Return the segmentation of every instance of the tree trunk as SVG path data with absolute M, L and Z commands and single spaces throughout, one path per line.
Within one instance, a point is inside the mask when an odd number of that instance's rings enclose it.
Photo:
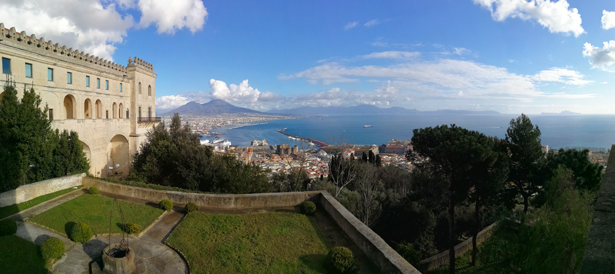
M 474 266 L 476 265 L 477 245 L 477 240 L 476 240 L 480 224 L 480 215 L 479 211 L 480 207 L 480 197 L 476 196 L 475 209 L 475 223 L 473 232 L 473 236 L 472 245 L 473 243 L 472 261 L 471 265 Z
M 455 274 L 455 249 L 454 251 L 455 243 L 455 224 L 454 215 L 455 207 L 454 209 L 455 203 L 455 196 L 453 184 L 453 179 L 451 178 L 449 189 L 449 214 L 448 218 L 449 224 L 449 274 Z

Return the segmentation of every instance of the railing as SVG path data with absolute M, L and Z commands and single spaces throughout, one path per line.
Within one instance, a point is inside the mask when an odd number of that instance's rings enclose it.
M 161 122 L 161 117 L 138 117 L 138 123 L 158 122 Z

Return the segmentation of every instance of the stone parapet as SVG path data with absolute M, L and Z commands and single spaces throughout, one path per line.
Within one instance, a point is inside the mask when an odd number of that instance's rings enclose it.
M 29 184 L 23 185 L 14 190 L 0 193 L 0 207 L 3 207 L 21 203 L 31 200 L 37 197 L 55 192 L 73 187 L 80 186 L 82 183 L 82 178 L 85 177 L 85 173 L 74 175 L 61 177 L 38 182 Z
M 321 192 L 319 204 L 329 214 L 345 233 L 380 269 L 382 273 L 386 273 L 421 274 L 418 270 L 409 263 L 392 248 L 378 235 L 351 213 L 332 196 L 327 192 Z

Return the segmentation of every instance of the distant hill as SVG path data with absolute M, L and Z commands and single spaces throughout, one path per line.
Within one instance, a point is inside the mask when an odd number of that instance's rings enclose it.
M 578 113 L 570 111 L 564 110 L 566 111 L 563 111 L 559 113 L 548 113 L 544 112 L 540 114 L 542 115 L 579 115 L 582 113 Z
M 421 111 L 417 111 L 416 109 L 408 109 L 400 107 L 382 108 L 372 105 L 357 105 L 359 106 L 345 107 L 337 107 L 333 106 L 329 107 L 302 107 L 290 109 L 273 109 L 267 112 L 273 114 L 298 115 L 363 115 L 368 114 L 372 115 L 385 114 L 447 114 L 453 115 L 476 114 L 500 114 L 499 112 L 493 111 L 478 111 L 456 110 Z
M 183 106 L 167 112 L 163 115 L 178 113 L 181 115 L 204 116 L 211 115 L 231 113 L 246 113 L 267 114 L 265 113 L 246 108 L 237 107 L 223 100 L 215 99 L 209 102 L 202 104 L 192 101 Z

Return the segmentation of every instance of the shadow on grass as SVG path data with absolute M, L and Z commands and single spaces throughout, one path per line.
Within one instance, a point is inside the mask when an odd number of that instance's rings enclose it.
M 123 232 L 124 232 L 128 233 L 127 228 L 127 224 L 117 223 L 116 222 L 116 226 Z
M 299 257 L 301 264 L 314 271 L 320 273 L 328 273 L 332 272 L 326 267 L 328 266 L 326 262 L 327 258 L 327 254 L 307 254 L 309 255 L 304 255 Z
M 65 228 L 64 228 L 66 235 L 68 235 L 70 239 L 71 232 L 73 228 L 76 224 L 77 223 L 70 221 L 72 222 L 68 222 L 65 224 Z

